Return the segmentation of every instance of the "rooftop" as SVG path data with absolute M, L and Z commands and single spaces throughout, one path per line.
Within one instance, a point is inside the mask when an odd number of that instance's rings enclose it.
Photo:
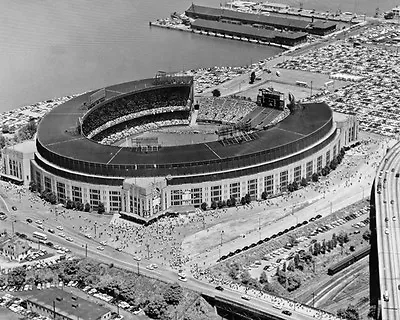
M 57 288 L 52 288 L 46 290 L 36 291 L 34 296 L 27 300 L 37 304 L 38 304 L 48 309 L 53 310 L 53 302 L 55 302 L 55 312 L 72 319 L 91 320 L 96 320 L 111 310 L 77 297 L 70 293 Z
M 28 140 L 23 142 L 22 142 L 13 146 L 8 147 L 8 148 L 18 152 L 24 153 L 25 154 L 30 153 L 34 153 L 36 150 L 36 144 L 34 140 Z

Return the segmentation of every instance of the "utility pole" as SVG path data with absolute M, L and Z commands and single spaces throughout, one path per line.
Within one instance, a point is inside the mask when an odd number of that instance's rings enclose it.
M 310 99 L 312 97 L 313 85 L 313 81 L 311 81 L 310 92 Z
M 149 261 L 150 257 L 149 250 L 149 245 L 147 242 L 146 246 L 147 250 L 147 258 Z
M 259 231 L 259 241 L 261 241 L 261 227 L 260 220 L 261 218 L 259 214 L 259 229 L 258 227 Z
M 139 263 L 137 260 L 137 274 L 140 275 L 139 268 Z
M 87 258 L 88 252 L 87 248 L 88 250 L 87 242 L 85 245 L 85 258 Z

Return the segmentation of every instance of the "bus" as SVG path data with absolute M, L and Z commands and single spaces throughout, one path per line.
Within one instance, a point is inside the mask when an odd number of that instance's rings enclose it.
M 296 85 L 303 87 L 308 87 L 308 84 L 306 82 L 300 81 L 296 81 Z
M 36 232 L 37 231 L 33 232 L 33 236 L 34 238 L 38 238 L 40 240 L 47 241 L 47 235 L 43 234 L 44 233 Z

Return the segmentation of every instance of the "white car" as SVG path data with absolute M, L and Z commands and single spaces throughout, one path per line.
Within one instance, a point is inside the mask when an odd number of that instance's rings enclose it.
M 59 236 L 63 238 L 65 238 L 65 234 L 61 232 L 60 234 L 59 232 Z
M 248 295 L 244 295 L 240 297 L 243 298 L 241 299 L 248 301 L 250 300 L 250 297 Z
M 389 231 L 386 227 L 385 231 L 385 235 L 386 233 L 388 236 L 389 232 Z
M 85 234 L 85 238 L 86 237 L 90 239 L 92 238 L 92 235 L 90 234 Z
M 61 231 L 63 230 L 63 227 L 61 226 L 57 226 L 57 229 Z
M 187 278 L 185 277 L 179 277 L 178 279 L 183 282 L 187 282 Z
M 43 222 L 40 220 L 36 220 L 35 223 L 39 225 L 42 225 Z
M 150 270 L 154 270 L 154 267 L 152 265 L 148 265 L 147 267 L 146 265 L 146 269 Z
M 141 257 L 138 256 L 134 256 L 133 259 L 137 261 L 141 261 Z
M 70 242 L 73 242 L 73 239 L 70 237 L 66 237 L 66 240 Z
M 107 244 L 107 241 L 101 241 L 100 244 L 104 246 Z
M 98 245 L 97 250 L 102 251 L 104 250 L 104 247 L 100 246 L 99 247 Z
M 393 221 L 396 221 L 397 220 L 396 216 L 393 216 Z

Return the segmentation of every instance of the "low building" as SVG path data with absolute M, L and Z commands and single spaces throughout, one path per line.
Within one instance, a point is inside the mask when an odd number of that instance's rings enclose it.
M 34 158 L 34 154 L 36 151 L 36 145 L 34 140 L 30 140 L 11 146 L 5 147 L 2 151 L 2 157 L 3 161 L 2 168 L 2 172 L 0 173 L 1 179 L 6 181 L 10 181 L 17 184 L 28 186 L 31 180 L 31 162 Z
M 0 242 L 0 252 L 3 256 L 12 261 L 19 261 L 19 262 L 26 258 L 29 253 L 30 253 L 31 248 L 27 242 L 18 238 L 14 238 L 10 237 L 7 236 L 4 240 Z
M 90 302 L 74 295 L 70 293 L 57 288 L 52 288 L 50 289 L 36 292 L 35 295 L 27 300 L 27 308 L 32 311 L 52 319 L 59 320 L 74 320 L 78 319 L 83 320 L 106 320 L 111 319 L 111 310 L 110 310 L 95 303 Z

